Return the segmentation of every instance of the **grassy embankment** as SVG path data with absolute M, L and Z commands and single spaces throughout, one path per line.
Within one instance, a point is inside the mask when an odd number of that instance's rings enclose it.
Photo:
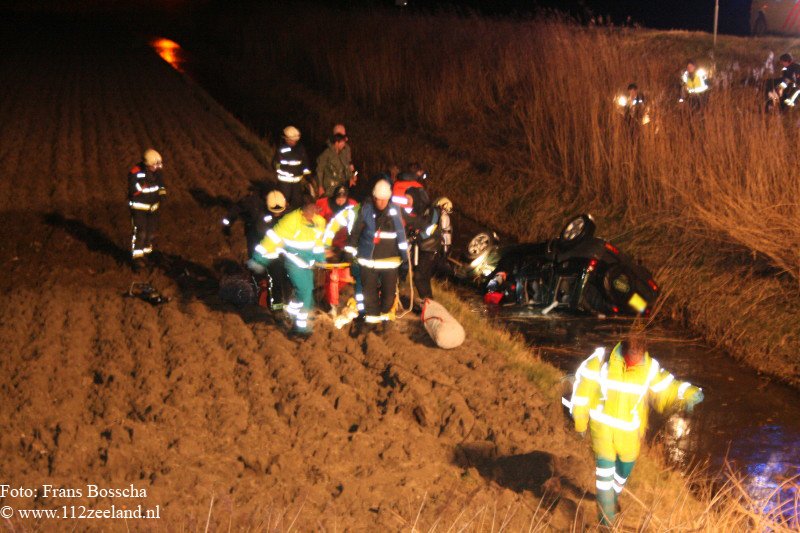
M 458 208 L 477 220 L 524 240 L 551 236 L 565 218 L 577 212 L 593 212 L 601 232 L 646 262 L 663 287 L 668 313 L 756 368 L 794 384 L 800 383 L 800 306 L 797 299 L 800 276 L 800 181 L 794 167 L 798 135 L 792 119 L 763 115 L 759 81 L 772 75 L 764 68 L 768 54 L 792 51 L 792 40 L 721 37 L 713 61 L 710 35 L 699 33 L 576 27 L 567 23 L 540 20 L 521 22 L 449 16 L 403 16 L 389 12 L 355 13 L 292 9 L 250 13 L 245 20 L 235 13 L 217 19 L 208 35 L 224 53 L 220 73 L 236 82 L 238 96 L 254 104 L 266 94 L 281 95 L 281 107 L 272 114 L 323 137 L 332 121 L 346 120 L 354 137 L 357 164 L 374 171 L 393 161 L 423 160 L 432 170 L 432 189 L 453 198 Z M 690 56 L 713 73 L 713 88 L 707 108 L 694 116 L 676 104 L 679 74 Z M 632 137 L 612 101 L 632 80 L 637 82 L 649 101 L 654 121 Z M 237 26 L 236 38 L 225 37 L 229 24 Z M 333 18 L 337 27 L 358 31 L 330 31 Z
M 771 521 L 774 528 L 779 520 L 773 516 L 762 516 L 753 511 L 755 504 L 749 500 L 742 486 L 734 475 L 721 488 L 711 489 L 711 485 L 699 475 L 686 476 L 663 467 L 662 454 L 657 449 L 642 455 L 630 488 L 630 493 L 622 499 L 629 507 L 618 527 L 634 525 L 638 527 L 655 526 L 658 530 L 673 527 L 689 527 L 699 530 L 713 531 L 721 529 L 757 528 Z M 496 328 L 474 313 L 453 293 L 440 286 L 436 288 L 438 297 L 462 322 L 471 334 L 481 339 L 486 346 L 507 355 L 510 366 L 518 369 L 543 390 L 550 390 L 553 402 L 557 405 L 557 398 L 559 374 L 554 368 L 536 358 L 522 340 Z M 254 136 L 242 135 L 240 124 L 231 118 L 231 126 L 243 142 L 254 147 L 263 154 L 263 148 Z M 540 509 L 532 511 L 531 524 L 548 521 Z M 428 517 L 431 524 L 439 522 L 443 517 Z M 427 522 L 423 513 L 423 520 L 418 515 L 414 525 Z M 323 112 L 318 117 L 321 121 L 330 117 Z M 365 148 L 372 148 L 373 144 L 364 142 Z M 321 108 L 309 106 L 313 113 Z M 457 517 L 453 524 L 459 523 Z

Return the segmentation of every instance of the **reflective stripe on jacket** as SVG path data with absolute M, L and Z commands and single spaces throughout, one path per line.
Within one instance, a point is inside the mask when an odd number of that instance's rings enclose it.
M 306 221 L 301 208 L 286 215 L 271 229 L 267 231 L 266 236 L 256 248 L 253 257 L 256 261 L 265 264 L 283 254 L 298 266 L 302 268 L 312 268 L 315 262 L 321 262 L 325 261 L 322 237 L 325 227 L 325 221 L 320 215 L 314 215 L 313 222 Z
M 650 405 L 662 414 L 667 408 L 680 405 L 683 400 L 695 394 L 699 389 L 686 382 L 680 382 L 646 352 L 639 364 L 628 368 L 621 352 L 621 345 L 617 344 L 606 361 L 604 349 L 600 348 L 581 364 L 577 372 L 571 402 L 571 410 L 577 432 L 585 431 L 589 422 L 606 426 L 626 432 L 637 432 L 640 438 L 646 430 Z

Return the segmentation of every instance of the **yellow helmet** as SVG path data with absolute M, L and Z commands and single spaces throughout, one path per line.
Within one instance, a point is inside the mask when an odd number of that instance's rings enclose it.
M 275 190 L 268 193 L 266 199 L 266 203 L 269 211 L 274 214 L 278 214 L 284 212 L 286 208 L 286 200 L 284 195 L 279 191 Z
M 146 166 L 154 166 L 162 164 L 162 158 L 160 154 L 155 150 L 149 147 L 143 154 L 143 161 Z
M 441 197 L 436 201 L 435 205 L 440 208 L 447 213 L 451 213 L 453 209 L 453 204 L 451 200 L 446 197 Z

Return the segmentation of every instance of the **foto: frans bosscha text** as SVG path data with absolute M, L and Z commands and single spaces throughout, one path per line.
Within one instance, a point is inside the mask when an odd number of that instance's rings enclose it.
M 90 483 L 80 487 L 63 487 L 47 484 L 34 487 L 13 486 L 8 484 L 0 484 L 0 498 L 117 498 L 147 498 L 147 492 L 145 488 L 138 488 L 131 484 L 125 487 L 104 487 Z

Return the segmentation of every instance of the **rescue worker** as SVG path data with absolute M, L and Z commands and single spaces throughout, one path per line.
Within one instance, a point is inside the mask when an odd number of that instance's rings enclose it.
M 627 86 L 627 95 L 620 96 L 617 100 L 617 104 L 621 109 L 627 121 L 632 128 L 641 125 L 647 125 L 650 121 L 649 114 L 643 94 L 639 92 L 637 84 L 632 83 Z
M 704 399 L 700 388 L 678 380 L 648 354 L 643 333 L 634 333 L 614 347 L 609 355 L 604 348 L 599 348 L 581 364 L 576 374 L 571 401 L 564 401 L 570 408 L 576 430 L 583 436 L 589 427 L 596 460 L 596 481 L 599 516 L 602 524 L 611 525 L 617 512 L 617 501 L 638 457 L 641 443 L 646 431 L 650 405 L 662 414 L 669 409 L 682 408 L 691 413 L 694 407 Z
M 241 217 L 244 227 L 245 236 L 247 243 L 248 257 L 251 257 L 256 247 L 264 237 L 269 229 L 276 223 L 284 213 L 286 208 L 286 201 L 284 195 L 278 190 L 269 191 L 266 195 L 256 190 L 238 201 L 231 207 L 226 215 L 222 220 L 223 230 L 228 236 L 233 224 Z
M 274 227 L 267 231 L 267 235 L 257 247 L 248 265 L 254 272 L 263 273 L 266 266 L 283 254 L 288 276 L 295 290 L 295 294 L 285 310 L 293 319 L 292 336 L 304 338 L 310 336 L 312 329 L 310 315 L 314 303 L 313 299 L 314 277 L 313 268 L 315 263 L 324 261 L 324 250 L 322 238 L 325 227 L 325 220 L 316 213 L 316 205 L 312 195 L 303 195 L 302 207 L 284 215 Z
M 781 77 L 778 84 L 779 91 L 782 104 L 789 107 L 794 107 L 798 102 L 798 97 L 800 94 L 800 87 L 797 86 L 800 79 L 800 65 L 795 63 L 791 54 L 785 53 L 779 59 L 782 66 Z
M 343 185 L 349 186 L 352 182 L 353 175 L 352 166 L 348 161 L 345 161 L 344 153 L 346 146 L 346 136 L 336 132 L 331 139 L 329 147 L 318 157 L 316 170 L 318 193 L 320 197 L 331 197 L 338 186 Z
M 704 103 L 709 87 L 707 80 L 707 75 L 704 69 L 698 69 L 694 60 L 688 60 L 686 69 L 681 77 L 682 86 L 681 87 L 681 95 L 679 99 L 679 104 L 687 100 L 692 109 L 697 109 Z
M 408 170 L 398 174 L 397 178 L 392 187 L 392 202 L 399 206 L 408 214 L 413 214 L 413 208 L 407 205 L 409 200 L 405 197 L 406 191 L 410 188 L 418 188 L 424 190 L 424 186 L 422 182 L 427 176 L 427 175 L 418 163 L 411 163 Z
M 158 229 L 159 215 L 158 211 L 164 196 L 167 193 L 162 176 L 163 160 L 160 154 L 152 148 L 148 148 L 143 154 L 141 162 L 131 168 L 128 174 L 128 204 L 130 209 L 132 222 L 131 254 L 134 269 L 138 269 L 141 261 L 153 252 L 153 240 Z
M 441 252 L 438 257 L 437 265 L 441 271 L 448 272 L 451 270 L 447 259 L 452 248 L 453 230 L 451 215 L 453 211 L 453 203 L 448 197 L 442 197 L 436 200 L 435 204 L 438 209 L 440 214 L 439 225 L 439 229 L 441 233 Z
M 392 191 L 388 181 L 381 180 L 376 183 L 372 193 L 372 199 L 365 202 L 359 212 L 345 250 L 358 264 L 362 292 L 355 295 L 360 315 L 350 334 L 357 337 L 365 328 L 371 328 L 381 323 L 384 333 L 390 329 L 397 289 L 398 269 L 408 258 L 408 247 L 399 208 L 391 202 Z
M 339 185 L 334 191 L 333 196 L 317 199 L 317 205 L 318 213 L 325 219 L 327 224 L 323 237 L 323 243 L 326 248 L 326 256 L 328 262 L 339 263 L 343 260 L 342 255 L 357 215 L 357 202 L 349 197 L 349 189 L 344 185 Z M 324 294 L 325 301 L 330 307 L 329 313 L 335 317 L 338 311 L 340 291 L 354 281 L 349 267 L 327 269 L 325 273 Z
M 271 190 L 264 197 L 259 191 L 255 191 L 235 204 L 222 221 L 224 233 L 230 236 L 230 228 L 238 218 L 243 219 L 248 257 L 252 257 L 256 248 L 269 230 L 275 225 L 286 212 L 286 202 L 282 193 L 277 190 Z M 282 257 L 269 262 L 265 278 L 257 280 L 262 289 L 263 305 L 268 305 L 272 311 L 282 310 L 286 305 L 291 294 L 291 286 Z
M 350 174 L 350 181 L 348 186 L 351 191 L 357 184 L 358 180 L 358 172 L 356 171 L 352 161 L 352 150 L 349 138 L 346 131 L 345 125 L 341 123 L 334 125 L 332 133 L 334 136 L 338 134 L 344 136 L 345 140 L 345 144 L 340 157 L 345 164 Z
M 437 255 L 442 252 L 442 232 L 440 228 L 441 211 L 438 205 L 426 205 L 427 196 L 422 189 L 413 187 L 406 190 L 407 206 L 411 208 L 415 214 L 405 214 L 406 230 L 410 253 L 409 262 L 412 266 L 412 278 L 418 299 L 414 303 L 415 307 L 421 307 L 422 302 L 426 299 L 433 299 L 431 283 L 435 268 Z
M 287 126 L 283 131 L 283 142 L 279 147 L 273 160 L 273 165 L 277 172 L 278 184 L 278 190 L 283 194 L 290 209 L 302 207 L 303 195 L 310 191 L 304 179 L 311 174 L 310 165 L 305 148 L 299 142 L 301 135 L 299 130 L 293 126 Z

